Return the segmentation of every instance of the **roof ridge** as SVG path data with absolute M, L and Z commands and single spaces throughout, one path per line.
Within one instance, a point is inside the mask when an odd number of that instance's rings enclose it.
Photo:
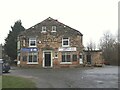
M 42 23 L 49 21 L 54 21 L 54 22 L 59 24 L 63 26 L 64 27 L 65 27 L 75 30 L 76 33 L 78 33 L 83 36 L 83 34 L 79 31 L 65 24 L 61 22 L 56 19 L 51 18 L 53 17 L 49 17 L 43 20 L 39 23 L 36 24 L 25 30 L 25 31 L 33 29 L 36 29 L 36 26 L 38 26 Z

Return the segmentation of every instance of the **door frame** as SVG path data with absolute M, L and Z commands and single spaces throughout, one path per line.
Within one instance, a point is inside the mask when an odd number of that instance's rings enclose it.
M 80 55 L 79 58 L 79 64 L 83 64 L 83 54 L 82 53 L 78 54 Z M 80 56 L 81 56 L 81 57 L 80 58 Z
M 53 67 L 53 59 L 52 55 L 53 57 L 52 52 L 51 50 L 44 50 L 43 53 L 43 61 L 42 65 L 43 67 L 47 67 L 49 66 L 45 66 L 45 54 L 46 52 L 50 52 L 51 56 L 51 65 L 48 67 Z

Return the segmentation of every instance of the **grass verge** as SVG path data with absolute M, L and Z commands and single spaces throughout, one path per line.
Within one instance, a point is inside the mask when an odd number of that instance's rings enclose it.
M 0 90 L 2 89 L 2 75 L 0 75 Z
M 2 78 L 2 88 L 36 88 L 35 83 L 34 84 L 31 80 L 24 78 L 20 77 L 12 76 L 3 75 Z

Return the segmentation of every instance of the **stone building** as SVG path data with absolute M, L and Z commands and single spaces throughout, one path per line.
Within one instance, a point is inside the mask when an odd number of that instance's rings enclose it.
M 84 47 L 83 46 L 83 34 L 77 30 L 74 29 L 50 17 L 41 22 L 20 33 L 18 37 L 17 48 L 17 52 L 18 58 L 17 56 L 18 64 L 20 67 L 27 66 L 33 67 L 31 66 L 40 67 L 45 67 L 43 68 L 50 67 L 67 67 L 78 66 L 81 64 L 83 64 L 83 61 L 82 56 Z
M 84 65 L 97 66 L 102 66 L 104 61 L 103 62 L 102 54 L 102 50 L 84 50 L 83 53 Z

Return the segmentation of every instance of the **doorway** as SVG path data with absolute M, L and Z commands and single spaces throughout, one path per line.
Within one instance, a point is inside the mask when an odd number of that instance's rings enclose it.
M 43 67 L 52 67 L 52 55 L 51 51 L 44 51 L 43 54 Z
M 91 55 L 89 53 L 87 56 L 87 63 L 91 64 Z

